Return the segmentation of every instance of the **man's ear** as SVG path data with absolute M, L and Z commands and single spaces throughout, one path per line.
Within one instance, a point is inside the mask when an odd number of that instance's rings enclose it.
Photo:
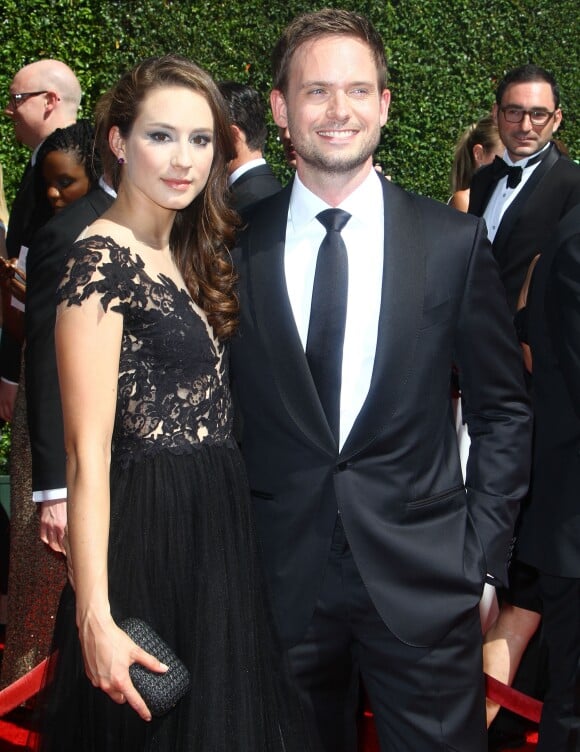
M 235 124 L 231 124 L 230 126 L 235 144 L 240 142 L 245 143 L 246 139 L 245 133 Z
M 45 110 L 50 112 L 55 109 L 57 105 L 61 98 L 56 92 L 52 91 L 47 91 L 45 94 Z
M 497 103 L 494 103 L 492 109 L 491 114 L 494 122 L 497 126 L 498 118 L 498 113 L 499 109 Z
M 273 89 L 270 95 L 270 102 L 274 121 L 279 127 L 284 128 L 288 127 L 287 113 L 286 100 L 281 90 Z
M 120 132 L 118 126 L 113 126 L 110 130 L 108 140 L 110 149 L 117 158 L 118 159 L 125 156 L 125 141 Z

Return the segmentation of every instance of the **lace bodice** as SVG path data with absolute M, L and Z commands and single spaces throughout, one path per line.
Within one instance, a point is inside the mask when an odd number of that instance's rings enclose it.
M 152 278 L 148 275 L 141 258 L 108 237 L 93 236 L 78 241 L 71 250 L 66 269 L 57 294 L 58 303 L 70 306 L 78 305 L 97 294 L 104 309 L 119 312 L 124 318 L 115 422 L 113 437 L 113 455 L 124 464 L 166 449 L 183 455 L 204 442 L 219 443 L 229 440 L 231 429 L 231 400 L 228 382 L 227 350 L 216 339 L 204 313 L 194 302 L 185 288 L 180 289 L 169 277 Z

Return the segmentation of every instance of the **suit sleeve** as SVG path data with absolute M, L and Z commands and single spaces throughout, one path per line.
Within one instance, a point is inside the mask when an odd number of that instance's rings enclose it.
M 64 446 L 64 430 L 55 350 L 54 333 L 56 310 L 56 290 L 63 261 L 63 255 L 71 240 L 54 225 L 49 223 L 37 234 L 29 252 L 26 319 L 27 344 L 25 349 L 27 410 L 32 459 L 32 491 L 43 491 L 66 487 L 66 462 Z
M 569 237 L 558 249 L 555 255 L 547 285 L 546 300 L 547 321 L 551 339 L 576 414 L 580 419 L 580 211 L 576 210 L 577 219 L 577 231 Z
M 523 379 L 523 363 L 496 262 L 486 235 L 484 222 L 479 221 L 474 239 L 460 308 L 456 342 L 455 361 L 459 370 L 463 401 L 464 417 L 468 426 L 471 442 L 466 477 L 468 505 L 486 555 L 487 572 L 506 585 L 509 550 L 520 502 L 527 492 L 531 459 L 531 441 L 532 423 L 531 410 Z

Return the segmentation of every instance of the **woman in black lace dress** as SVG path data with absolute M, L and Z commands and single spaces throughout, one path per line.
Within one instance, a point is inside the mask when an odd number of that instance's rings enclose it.
M 113 207 L 90 227 L 72 249 L 60 288 L 56 335 L 68 458 L 69 556 L 74 586 L 63 593 L 57 628 L 58 655 L 47 693 L 51 701 L 40 749 L 64 752 L 275 752 L 304 752 L 300 711 L 286 681 L 259 570 L 244 469 L 231 430 L 232 416 L 226 342 L 236 328 L 237 303 L 228 251 L 236 218 L 226 207 L 226 165 L 233 152 L 225 107 L 210 76 L 179 55 L 147 60 L 126 75 L 98 106 L 97 129 L 110 151 L 100 148 L 119 191 Z M 153 627 L 190 669 L 193 688 L 167 715 L 153 718 L 127 672 L 133 661 L 159 673 L 165 667 L 141 649 L 116 625 L 125 617 L 139 617 Z

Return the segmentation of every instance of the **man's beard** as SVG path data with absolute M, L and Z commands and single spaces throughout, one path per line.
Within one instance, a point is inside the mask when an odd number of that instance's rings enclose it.
M 304 139 L 298 134 L 297 142 L 290 132 L 295 151 L 304 163 L 325 173 L 337 175 L 351 172 L 365 164 L 374 153 L 380 141 L 380 129 L 377 125 L 376 133 L 369 133 L 356 152 L 342 152 L 338 149 L 333 153 L 319 149 L 310 140 Z

